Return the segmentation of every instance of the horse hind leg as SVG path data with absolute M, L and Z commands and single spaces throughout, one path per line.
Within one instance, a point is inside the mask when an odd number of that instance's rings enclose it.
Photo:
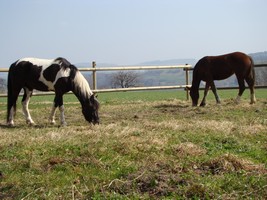
M 213 80 L 212 80 L 210 84 L 211 88 L 212 91 L 215 97 L 217 105 L 218 104 L 222 103 L 221 102 L 220 98 L 217 92 L 217 89 Z
M 7 126 L 11 126 L 10 127 L 14 126 L 14 118 L 16 111 L 16 104 L 17 98 L 9 97 L 8 98 L 7 114 Z
M 245 84 L 244 79 L 240 78 L 238 78 L 239 90 L 238 94 L 235 101 L 237 104 L 240 103 L 241 97 L 243 93 L 245 90 Z
M 251 99 L 250 104 L 255 104 L 256 103 L 256 99 L 254 89 L 254 84 L 253 86 L 249 86 L 250 90 L 250 97 Z
M 250 104 L 252 104 L 256 103 L 255 91 L 254 88 L 255 84 L 255 80 L 251 77 L 249 77 L 245 79 L 249 87 L 250 91 L 250 97 L 251 99 Z
M 7 113 L 8 111 L 7 118 L 7 126 L 11 126 L 10 127 L 14 126 L 14 118 L 16 111 L 16 100 L 15 103 L 12 105 L 8 105 L 8 109 Z
M 31 117 L 28 107 L 31 95 L 32 95 L 32 90 L 28 89 L 29 88 L 24 88 L 24 94 L 22 100 L 22 107 L 24 115 L 26 119 L 26 123 L 32 125 L 34 125 L 35 124 Z
M 8 88 L 7 109 L 7 126 L 14 126 L 14 117 L 16 113 L 16 104 L 19 93 L 21 89 L 19 88 Z

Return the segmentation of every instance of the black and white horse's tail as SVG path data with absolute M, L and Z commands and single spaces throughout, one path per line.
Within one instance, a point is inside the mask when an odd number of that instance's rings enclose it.
M 14 105 L 13 99 L 12 97 L 14 96 L 13 92 L 13 88 L 12 75 L 13 77 L 12 70 L 12 66 L 16 64 L 12 64 L 10 67 L 8 74 L 7 87 L 8 91 L 7 104 L 7 123 L 8 123 L 12 114 L 11 115 L 11 110 L 13 106 L 13 113 L 15 116 L 16 110 L 16 102 Z

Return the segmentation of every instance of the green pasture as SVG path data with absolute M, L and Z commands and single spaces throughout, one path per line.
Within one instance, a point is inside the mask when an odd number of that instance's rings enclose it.
M 186 100 L 186 91 L 182 90 L 165 90 L 145 91 L 125 92 L 121 92 L 99 93 L 98 98 L 101 103 L 117 103 L 126 101 L 130 102 L 139 101 L 159 101 L 169 99 L 173 99 Z M 235 99 L 238 92 L 237 88 L 232 90 L 218 90 L 218 93 L 221 99 Z M 49 95 L 45 96 L 33 96 L 31 101 L 38 102 L 42 102 L 46 101 L 48 102 L 52 102 L 54 98 L 54 95 Z M 256 89 L 256 98 L 267 98 L 267 89 Z M 65 102 L 77 102 L 77 98 L 71 94 L 67 94 L 63 96 Z M 248 88 L 246 89 L 242 97 L 243 100 L 249 100 L 250 97 Z M 208 100 L 214 100 L 214 94 L 210 91 L 208 96 Z M 6 98 L 0 98 L 0 103 L 6 103 Z M 200 98 L 199 103 L 203 95 L 203 90 L 200 90 Z M 19 103 L 21 99 L 19 99 L 18 102 Z
M 10 128 L 5 126 L 6 110 L 6 98 L 0 98 L 0 199 L 22 199 L 26 200 L 35 199 L 266 199 L 267 193 L 267 89 L 258 89 L 256 92 L 257 104 L 249 105 L 249 91 L 246 90 L 240 104 L 236 104 L 234 100 L 237 94 L 237 90 L 223 90 L 218 92 L 222 100 L 221 105 L 216 105 L 213 94 L 209 94 L 206 108 L 192 107 L 190 101 L 186 101 L 186 92 L 181 90 L 103 93 L 99 93 L 98 98 L 101 104 L 100 113 L 101 123 L 97 125 L 90 125 L 83 118 L 80 105 L 75 96 L 71 94 L 64 95 L 65 113 L 68 126 L 64 127 L 49 124 L 48 120 L 53 96 L 33 96 L 29 107 L 36 126 L 28 126 L 23 118 L 20 102 L 15 120 L 15 127 Z

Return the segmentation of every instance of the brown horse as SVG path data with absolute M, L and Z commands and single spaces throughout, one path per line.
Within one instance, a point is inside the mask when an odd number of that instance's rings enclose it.
M 213 80 L 222 80 L 227 78 L 234 74 L 236 75 L 238 81 L 239 87 L 239 92 L 236 101 L 238 103 L 245 89 L 245 80 L 250 88 L 251 100 L 251 104 L 255 103 L 256 101 L 254 90 L 255 80 L 255 74 L 253 60 L 247 55 L 243 53 L 239 52 L 232 53 L 218 56 L 206 56 L 199 60 L 195 66 L 193 71 L 193 75 L 192 86 L 190 90 L 190 95 L 192 99 L 192 105 L 197 107 L 199 96 L 199 86 L 201 81 L 205 81 L 206 83 L 203 100 L 199 106 L 206 106 L 206 97 L 208 93 L 210 86 L 216 98 L 217 103 L 220 103 L 220 99 L 217 93 L 216 87 Z

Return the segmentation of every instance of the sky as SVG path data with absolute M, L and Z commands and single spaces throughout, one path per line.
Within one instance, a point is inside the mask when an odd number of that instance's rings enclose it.
M 0 0 L 0 67 L 8 67 L 18 59 L 25 57 L 51 58 L 64 57 L 72 63 L 90 62 L 126 65 L 132 65 L 153 60 L 186 59 L 192 58 L 197 60 L 206 55 L 217 55 L 237 51 L 248 53 L 267 51 L 267 0 L 261 0 Z

